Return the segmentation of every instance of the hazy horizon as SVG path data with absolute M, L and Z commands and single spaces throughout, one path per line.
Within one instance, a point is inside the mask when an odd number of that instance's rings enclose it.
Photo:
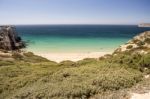
M 98 25 L 135 25 L 141 23 L 150 23 L 150 5 L 149 7 L 150 1 L 148 0 L 43 0 L 24 0 L 26 1 L 20 0 L 0 0 L 0 24 L 3 25 L 9 25 L 7 24 L 16 25 L 69 25 L 73 24 L 74 25 L 78 24 L 85 25 L 93 25 L 91 24 Z
M 135 24 L 68 24 L 70 23 L 63 24 L 59 23 L 61 24 L 34 24 L 30 23 L 32 24 L 0 24 L 1 25 L 137 25 L 141 23 Z

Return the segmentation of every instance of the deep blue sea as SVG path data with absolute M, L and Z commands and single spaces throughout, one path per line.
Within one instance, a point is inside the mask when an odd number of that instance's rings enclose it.
M 16 28 L 17 31 L 20 36 L 22 36 L 23 40 L 28 42 L 27 50 L 35 52 L 43 53 L 48 52 L 55 52 L 59 53 L 64 52 L 98 52 L 102 51 L 104 52 L 109 51 L 107 52 L 112 51 L 118 47 L 119 45 L 123 44 L 133 37 L 134 36 L 144 31 L 150 30 L 150 28 L 139 28 L 138 26 L 134 25 L 17 25 Z

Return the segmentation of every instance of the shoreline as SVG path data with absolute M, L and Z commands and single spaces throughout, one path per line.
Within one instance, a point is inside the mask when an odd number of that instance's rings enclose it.
M 49 60 L 57 62 L 59 62 L 67 60 L 73 61 L 77 61 L 87 58 L 98 58 L 107 54 L 112 54 L 112 52 L 95 52 L 81 53 L 50 53 L 52 52 L 48 53 L 35 53 L 34 51 L 35 55 L 41 56 L 48 59 Z

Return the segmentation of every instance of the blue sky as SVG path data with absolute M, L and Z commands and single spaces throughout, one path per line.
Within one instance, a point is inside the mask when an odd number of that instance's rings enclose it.
M 136 24 L 144 22 L 150 22 L 150 0 L 0 0 L 0 24 Z

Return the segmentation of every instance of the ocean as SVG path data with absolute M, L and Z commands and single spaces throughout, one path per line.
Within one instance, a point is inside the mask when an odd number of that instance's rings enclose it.
M 38 53 L 49 53 L 47 52 L 54 53 L 78 53 L 82 52 L 80 53 L 86 52 L 84 53 L 93 52 L 110 52 L 116 49 L 120 45 L 125 43 L 136 35 L 144 31 L 150 30 L 150 28 L 145 28 L 139 27 L 135 25 L 18 25 L 17 24 L 16 29 L 18 33 L 22 38 L 23 40 L 27 42 L 28 46 L 27 46 L 26 50 Z

